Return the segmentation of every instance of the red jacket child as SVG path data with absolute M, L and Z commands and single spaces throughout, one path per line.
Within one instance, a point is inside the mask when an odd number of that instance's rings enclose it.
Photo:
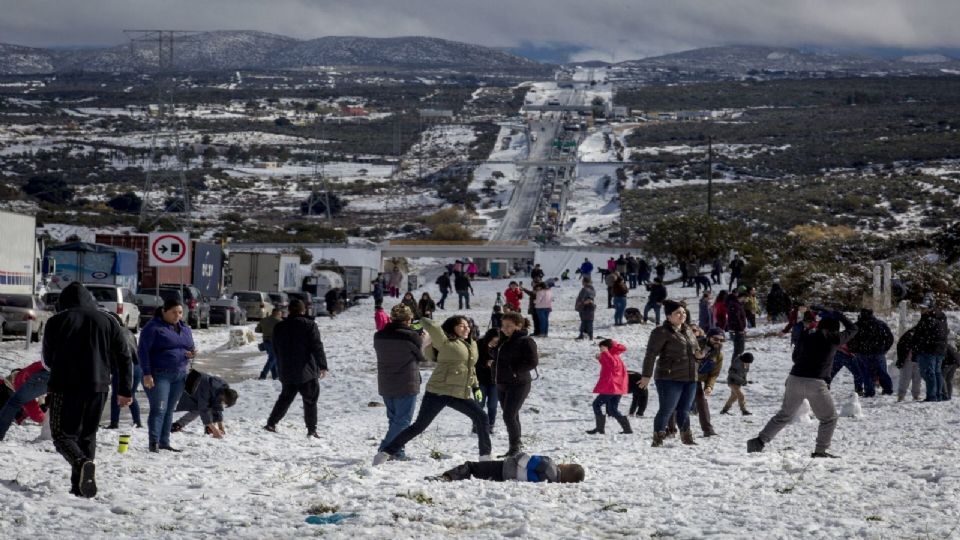
M 601 351 L 598 359 L 601 367 L 599 379 L 592 393 L 607 395 L 623 395 L 628 393 L 628 374 L 624 363 L 621 358 L 621 354 L 626 351 L 626 347 L 621 343 L 613 341 L 609 348 Z
M 379 333 L 386 325 L 390 323 L 390 317 L 383 308 L 375 308 L 375 321 L 376 329 Z
M 521 309 L 521 301 L 524 296 L 523 290 L 519 286 L 508 288 L 504 293 L 505 302 L 513 308 L 513 310 L 519 312 Z

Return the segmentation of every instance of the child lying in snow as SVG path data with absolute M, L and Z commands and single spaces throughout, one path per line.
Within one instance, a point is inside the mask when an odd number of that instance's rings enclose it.
M 466 462 L 459 466 L 445 472 L 439 476 L 426 478 L 430 480 L 450 481 L 474 478 L 485 480 L 501 481 L 512 480 L 538 482 L 578 483 L 584 480 L 584 468 L 578 464 L 556 464 L 550 457 L 525 454 L 525 452 L 501 461 Z

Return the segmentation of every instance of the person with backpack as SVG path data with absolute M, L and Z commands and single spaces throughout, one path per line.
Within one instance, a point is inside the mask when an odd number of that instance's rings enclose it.
M 821 313 L 821 322 L 805 323 L 792 354 L 794 364 L 786 381 L 783 402 L 780 409 L 756 437 L 747 441 L 747 453 L 761 452 L 783 428 L 791 422 L 805 399 L 820 422 L 815 448 L 811 458 L 837 458 L 829 450 L 838 418 L 837 410 L 829 387 L 830 375 L 837 347 L 850 341 L 858 331 L 858 327 L 841 312 L 825 310 L 816 306 L 811 308 Z M 841 323 L 845 329 L 840 329 Z
M 475 368 L 479 353 L 477 343 L 471 335 L 471 325 L 468 319 L 462 316 L 449 317 L 441 326 L 431 319 L 425 318 L 420 321 L 431 340 L 432 347 L 436 352 L 436 365 L 427 384 L 416 420 L 385 445 L 374 457 L 373 465 L 377 466 L 398 456 L 406 444 L 424 432 L 441 412 L 448 407 L 469 417 L 477 434 L 480 460 L 486 461 L 490 460 L 491 447 L 488 418 L 478 402 L 483 398 L 476 377 Z
M 856 362 L 862 371 L 863 397 L 868 398 L 874 397 L 876 393 L 874 382 L 874 377 L 878 377 L 883 395 L 893 395 L 893 382 L 887 370 L 886 359 L 886 354 L 892 347 L 895 341 L 894 335 L 887 324 L 874 316 L 873 310 L 867 309 L 862 309 L 857 320 L 858 333 L 847 345 L 849 352 L 855 355 Z
M 627 417 L 620 413 L 618 409 L 620 400 L 624 394 L 628 393 L 628 373 L 621 356 L 626 350 L 626 346 L 610 339 L 604 339 L 599 344 L 599 351 L 597 358 L 600 365 L 600 372 L 598 380 L 593 391 L 597 395 L 592 405 L 595 421 L 595 429 L 587 430 L 586 434 L 604 434 L 606 418 L 601 409 L 606 408 L 606 415 L 615 418 L 620 425 L 623 434 L 632 434 L 633 432 Z
M 499 345 L 493 353 L 493 368 L 503 419 L 508 433 L 509 449 L 502 457 L 511 456 L 520 453 L 523 447 L 521 438 L 522 432 L 519 412 L 531 389 L 532 379 L 531 372 L 537 368 L 539 359 L 537 343 L 524 330 L 524 318 L 519 313 L 508 313 L 503 316 Z

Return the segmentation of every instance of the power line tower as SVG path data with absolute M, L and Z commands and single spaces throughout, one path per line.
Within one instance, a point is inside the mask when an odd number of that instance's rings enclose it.
M 179 216 L 183 230 L 189 230 L 191 223 L 191 212 L 190 195 L 186 178 L 178 122 L 176 117 L 174 96 L 176 83 L 171 73 L 175 67 L 175 52 L 177 44 L 199 42 L 199 37 L 196 32 L 179 30 L 123 30 L 130 42 L 131 56 L 135 64 L 150 63 L 152 52 L 157 53 L 153 77 L 157 92 L 157 104 L 150 149 L 151 161 L 146 170 L 139 223 L 141 227 L 152 228 L 154 224 L 167 214 L 177 212 L 176 198 L 171 205 L 161 200 L 160 209 L 154 211 L 151 199 L 154 187 L 165 184 L 164 177 L 175 174 L 177 179 L 177 190 L 181 206 Z M 169 148 L 175 160 L 175 168 L 172 172 L 163 163 L 163 152 Z
M 330 205 L 329 188 L 325 172 L 325 157 L 321 161 L 321 153 L 320 146 L 325 140 L 325 126 L 323 118 L 320 119 L 321 125 L 320 139 L 315 145 L 314 161 L 313 180 L 311 184 L 310 196 L 308 200 L 307 216 L 313 215 L 313 209 L 318 197 L 316 182 L 319 180 L 322 185 L 326 218 L 328 222 L 332 221 L 332 215 Z

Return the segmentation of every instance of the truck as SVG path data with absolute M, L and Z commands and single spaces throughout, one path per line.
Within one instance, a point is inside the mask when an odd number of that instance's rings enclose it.
M 150 267 L 148 250 L 149 236 L 144 234 L 98 234 L 94 237 L 97 243 L 132 249 L 138 253 L 138 270 L 140 277 L 140 288 L 150 289 L 162 284 L 192 284 L 199 288 L 203 295 L 212 298 L 220 297 L 222 290 L 223 249 L 218 244 L 192 240 L 189 254 L 191 266 L 185 267 Z
M 138 287 L 138 255 L 136 251 L 102 244 L 74 242 L 48 248 L 44 260 L 46 272 L 50 277 L 48 287 L 55 290 L 62 289 L 74 281 L 82 283 L 96 283 L 120 286 L 135 291 Z
M 298 278 L 300 274 L 300 257 L 296 255 L 260 252 L 230 252 L 229 257 L 230 282 L 229 291 L 247 291 L 280 292 L 299 289 Z
M 13 213 L 0 210 L 0 228 L 3 232 L 3 247 L 0 251 L 0 293 L 7 294 L 33 294 L 41 284 L 40 274 L 42 250 L 36 236 L 36 221 L 34 216 Z
M 372 292 L 372 283 L 378 273 L 376 269 L 362 266 L 344 266 L 343 280 L 346 291 L 351 299 L 364 298 L 368 297 Z

